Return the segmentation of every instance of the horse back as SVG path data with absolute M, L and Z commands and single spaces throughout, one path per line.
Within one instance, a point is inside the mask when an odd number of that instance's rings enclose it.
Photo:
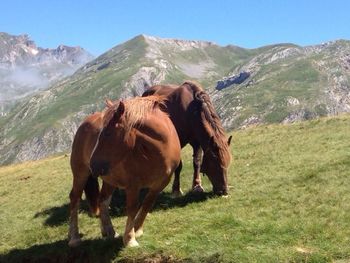
M 174 85 L 156 85 L 147 89 L 142 95 L 142 97 L 145 97 L 153 95 L 167 96 L 173 92 L 178 86 Z
M 194 141 L 193 120 L 193 111 L 194 97 L 196 92 L 203 91 L 199 84 L 192 82 L 188 81 L 179 86 L 173 85 L 156 85 L 149 88 L 148 90 L 144 92 L 142 96 L 159 95 L 164 95 L 167 99 L 166 103 L 168 112 L 171 120 L 176 129 L 178 135 L 181 143 L 181 147 L 183 147 L 188 143 Z
M 131 162 L 125 166 L 133 169 L 137 169 L 134 174 L 138 174 L 143 184 L 152 183 L 157 183 L 161 174 L 168 176 L 170 176 L 179 164 L 181 152 L 181 148 L 178 136 L 175 128 L 172 122 L 167 115 L 159 111 L 159 112 L 148 117 L 144 122 L 144 127 L 139 129 L 136 134 L 135 152 L 138 155 L 137 160 L 138 166 L 130 165 L 134 160 L 128 160 Z M 144 171 L 148 171 L 147 178 L 143 178 L 145 175 Z

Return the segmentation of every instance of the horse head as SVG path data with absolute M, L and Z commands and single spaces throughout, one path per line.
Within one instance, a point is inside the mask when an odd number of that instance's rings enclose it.
M 213 186 L 213 192 L 218 195 L 228 195 L 228 184 L 227 180 L 228 172 L 228 168 L 231 160 L 231 156 L 227 152 L 225 153 L 215 141 L 214 137 L 211 137 L 210 142 L 209 140 L 208 146 L 204 151 L 202 163 L 201 168 L 201 172 L 207 175 L 209 179 Z M 231 139 L 231 135 L 227 142 L 227 147 L 228 149 Z
M 220 195 L 228 195 L 228 182 L 227 178 L 228 168 L 231 160 L 231 156 L 229 147 L 231 140 L 231 136 L 227 141 L 226 136 L 219 117 L 217 115 L 207 93 L 203 91 L 198 91 L 194 93 L 194 98 L 196 102 L 198 111 L 196 110 L 202 126 L 205 131 L 204 133 L 200 133 L 201 138 L 200 139 L 202 147 L 204 151 L 203 159 L 201 168 L 201 172 L 207 175 L 213 186 L 213 193 Z
M 93 151 L 92 152 L 90 160 L 90 168 L 93 176 L 97 177 L 98 176 L 109 175 L 111 168 L 111 164 L 116 163 L 121 160 L 122 151 L 125 132 L 123 128 L 123 117 L 125 110 L 125 104 L 121 101 L 114 104 L 108 101 L 106 110 L 103 117 L 103 128 L 100 133 Z

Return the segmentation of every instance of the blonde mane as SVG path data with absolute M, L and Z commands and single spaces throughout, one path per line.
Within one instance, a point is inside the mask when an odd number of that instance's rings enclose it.
M 142 125 L 142 121 L 149 115 L 166 108 L 165 104 L 165 100 L 166 100 L 164 96 L 160 96 L 154 95 L 155 96 L 141 97 L 137 97 L 123 101 L 124 105 L 125 105 L 124 120 L 123 122 L 125 131 L 127 133 L 129 133 L 131 129 L 138 125 Z M 104 127 L 108 125 L 112 118 L 114 114 L 118 109 L 120 101 L 119 101 L 110 107 L 108 107 L 105 113 L 105 117 Z
M 158 96 L 151 96 L 147 97 L 136 97 L 132 99 L 125 101 L 125 129 L 128 132 L 134 127 L 142 124 L 142 120 L 146 118 L 148 114 L 152 114 L 157 111 L 160 111 L 160 107 L 165 107 L 165 98 Z

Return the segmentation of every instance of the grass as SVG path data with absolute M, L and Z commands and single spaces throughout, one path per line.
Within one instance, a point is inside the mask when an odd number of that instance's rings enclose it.
M 279 125 L 263 126 L 234 132 L 232 151 L 234 160 L 229 172 L 230 196 L 226 198 L 215 198 L 209 193 L 198 196 L 189 194 L 177 199 L 170 199 L 168 187 L 158 200 L 154 210 L 146 219 L 144 236 L 139 239 L 140 248 L 123 248 L 121 239 L 103 240 L 100 236 L 98 219 L 88 217 L 84 203 L 79 215 L 80 227 L 84 242 L 80 248 L 71 249 L 67 247 L 68 194 L 71 187 L 71 175 L 67 156 L 58 156 L 43 160 L 4 167 L 0 168 L 0 262 L 108 262 L 112 261 L 131 262 L 170 262 L 174 261 L 199 262 L 350 262 L 350 136 L 349 132 L 350 116 L 333 117 L 290 125 Z M 115 194 L 111 210 L 112 220 L 117 232 L 122 233 L 125 225 L 124 206 L 124 196 Z M 181 178 L 183 191 L 189 192 L 191 177 L 191 153 L 188 148 L 183 151 L 184 171 Z M 208 193 L 211 186 L 204 176 L 204 186 Z

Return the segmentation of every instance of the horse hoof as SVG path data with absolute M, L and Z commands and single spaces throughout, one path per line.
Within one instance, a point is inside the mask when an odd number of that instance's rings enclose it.
M 199 193 L 200 193 L 204 192 L 204 188 L 200 185 L 197 185 L 193 187 L 192 192 Z
M 111 227 L 106 227 L 106 228 L 102 230 L 102 236 L 106 238 L 111 238 L 111 239 L 119 236 L 118 233 L 115 232 L 113 228 L 114 227 L 109 226 Z
M 100 215 L 100 211 L 98 210 L 94 210 L 90 209 L 88 213 L 89 217 L 94 218 L 98 218 Z
M 69 243 L 68 241 L 68 246 L 74 248 L 72 247 L 76 247 L 80 245 L 81 244 L 81 240 L 80 238 L 76 238 L 74 239 L 70 239 Z
M 181 189 L 178 191 L 173 191 L 171 195 L 172 198 L 177 198 L 183 196 L 183 193 Z
M 135 237 L 137 238 L 142 236 L 143 234 L 143 229 L 140 229 L 135 232 Z
M 129 247 L 138 247 L 139 245 L 139 243 L 134 239 L 130 240 L 129 242 L 127 242 L 126 246 Z

